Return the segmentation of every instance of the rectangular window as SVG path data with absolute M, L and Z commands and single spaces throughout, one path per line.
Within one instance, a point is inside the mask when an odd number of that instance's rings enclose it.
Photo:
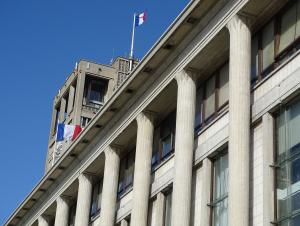
M 119 180 L 118 193 L 119 197 L 121 195 L 130 189 L 131 189 L 132 185 L 133 185 L 134 173 L 135 154 L 135 150 L 129 153 L 121 160 L 120 171 Z
M 300 33 L 300 0 L 294 0 L 296 1 L 291 1 L 279 12 L 272 18 L 271 22 L 267 23 L 252 39 L 251 62 L 251 80 L 254 81 L 258 80 L 259 81 L 262 79 L 278 66 L 284 62 L 298 50 L 300 49 L 300 41 L 299 37 Z
M 92 106 L 96 108 L 101 108 L 99 107 L 103 106 L 105 97 L 107 90 L 107 80 L 103 79 L 98 79 L 91 77 L 87 77 L 86 79 L 84 95 L 84 104 L 87 105 Z
M 196 130 L 200 129 L 204 126 L 210 123 L 212 119 L 214 119 L 228 103 L 229 99 L 229 65 L 230 64 L 226 63 L 217 70 L 208 80 L 203 83 L 197 91 L 197 102 L 200 102 L 197 105 L 195 123 Z
M 164 220 L 165 226 L 171 226 L 171 221 L 172 205 L 172 191 L 170 192 L 168 192 L 165 197 L 165 203 L 164 216 Z
M 92 221 L 98 214 L 99 214 L 101 210 L 102 192 L 102 180 L 99 180 L 101 181 L 98 181 L 93 185 L 92 198 L 91 208 L 90 213 L 90 217 Z
M 82 115 L 81 119 L 81 123 L 80 121 L 81 128 L 85 128 L 90 121 L 91 119 L 87 117 L 83 117 Z
M 214 161 L 213 166 L 213 194 L 211 202 L 209 205 L 212 209 L 212 225 L 215 226 L 227 226 L 228 224 L 228 154 L 224 154 L 222 155 L 221 155 Z
M 300 122 L 300 101 L 298 100 L 292 104 L 282 108 L 280 112 L 276 117 L 276 153 L 275 157 L 276 161 L 276 179 L 277 221 L 279 226 L 295 226 L 300 225 L 300 138 L 299 134 Z
M 68 226 L 74 226 L 75 224 L 76 207 L 77 204 L 76 201 L 70 205 L 69 220 Z
M 206 82 L 205 91 L 205 98 L 206 96 L 205 103 L 205 118 L 207 118 L 211 116 L 215 111 L 215 100 L 216 92 L 215 94 L 216 82 L 216 75 L 214 75 Z
M 174 150 L 175 142 L 176 112 L 175 111 L 171 113 L 163 120 L 155 131 L 154 138 L 153 150 L 152 161 L 152 166 L 155 166 L 162 161 L 171 154 Z

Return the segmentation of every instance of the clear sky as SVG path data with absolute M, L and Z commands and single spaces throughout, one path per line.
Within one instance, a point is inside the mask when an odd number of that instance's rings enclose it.
M 136 29 L 135 56 L 142 58 L 190 0 L 109 0 L 0 0 L 0 116 L 1 120 L 0 139 L 0 224 L 1 226 L 14 210 L 33 188 L 44 174 L 44 167 L 48 138 L 53 98 L 79 59 L 87 59 L 108 64 L 113 56 L 124 56 L 129 54 L 133 13 L 148 10 L 148 19 L 144 25 Z

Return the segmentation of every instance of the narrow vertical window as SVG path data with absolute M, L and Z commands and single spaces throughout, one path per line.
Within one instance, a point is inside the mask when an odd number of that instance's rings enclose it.
M 229 64 L 225 64 L 220 70 L 219 77 L 219 93 L 218 106 L 219 108 L 223 106 L 228 102 L 229 98 Z
M 276 118 L 276 180 L 277 222 L 279 226 L 296 226 L 300 225 L 300 138 L 299 134 L 300 122 L 300 100 L 291 105 L 284 107 Z
M 205 95 L 206 99 L 205 104 L 205 117 L 206 119 L 212 115 L 215 111 L 215 90 L 216 76 L 214 75 L 207 81 L 206 86 Z
M 274 21 L 272 21 L 266 26 L 265 26 L 262 32 L 262 39 L 263 63 L 263 71 L 265 70 L 273 63 L 274 59 Z
M 172 204 L 172 192 L 170 192 L 166 195 L 165 200 L 165 205 L 164 222 L 165 222 L 164 226 L 171 226 L 171 220 Z
M 227 154 L 219 157 L 214 161 L 213 168 L 213 197 L 212 201 L 210 205 L 212 208 L 212 225 L 215 226 L 227 226 L 228 224 L 228 156 Z
M 92 200 L 91 209 L 90 213 L 91 219 L 92 220 L 99 214 L 101 210 L 102 192 L 102 180 L 99 181 L 98 181 L 93 185 Z

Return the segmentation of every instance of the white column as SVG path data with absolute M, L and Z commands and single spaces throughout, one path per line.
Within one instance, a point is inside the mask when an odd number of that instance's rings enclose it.
M 165 203 L 165 195 L 161 192 L 160 191 L 157 195 L 156 203 L 155 208 L 156 206 L 155 215 L 155 226 L 164 226 L 164 219 Z
M 274 177 L 273 172 L 274 174 L 274 169 L 269 166 L 274 165 L 274 124 L 275 124 L 273 116 L 269 113 L 266 113 L 263 117 L 262 123 L 263 129 L 263 226 L 269 226 L 274 225 L 270 223 L 274 220 Z
M 194 79 L 194 72 L 183 70 L 176 75 L 176 79 L 178 86 L 176 126 L 175 147 L 175 155 L 174 174 L 172 204 L 172 226 L 181 226 L 190 224 L 190 219 L 192 178 L 192 174 L 194 142 L 194 123 L 195 115 L 196 93 L 196 85 Z
M 78 179 L 79 183 L 78 192 L 77 202 L 76 211 L 75 222 L 75 226 L 88 226 L 89 220 L 91 203 L 92 189 L 92 176 L 83 173 L 79 175 Z
M 105 151 L 105 164 L 102 195 L 101 210 L 101 225 L 104 226 L 114 226 L 115 221 L 116 207 L 117 196 L 118 182 L 119 175 L 120 159 L 117 147 L 111 146 L 109 146 Z
M 131 226 L 147 226 L 148 207 L 149 197 L 151 178 L 151 162 L 152 154 L 153 136 L 154 128 L 153 121 L 153 117 L 151 113 L 147 112 L 141 112 L 137 117 L 137 137 L 136 146 L 135 167 L 134 174 L 133 197 L 133 205 L 131 217 Z
M 210 225 L 210 208 L 208 205 L 211 201 L 211 193 L 212 167 L 212 163 L 210 159 L 206 158 L 205 158 L 202 165 L 201 170 L 201 174 L 200 178 L 201 182 L 200 195 L 200 212 L 199 210 L 200 216 L 200 221 L 199 221 L 201 226 L 205 226 Z
M 56 201 L 57 205 L 56 211 L 55 222 L 54 226 L 68 226 L 69 214 L 69 207 L 68 198 L 59 196 Z
M 129 225 L 126 219 L 123 219 L 121 222 L 120 226 L 129 226 Z
M 38 226 L 50 226 L 50 221 L 48 217 L 47 216 L 41 215 L 40 217 L 39 215 L 38 222 Z
M 86 76 L 84 72 L 79 72 L 81 71 L 80 67 L 82 66 L 79 64 L 79 67 L 77 75 L 77 82 L 75 95 L 74 104 L 74 125 L 80 125 L 81 115 L 83 100 L 84 90 L 85 84 L 85 80 Z
M 230 226 L 247 226 L 249 223 L 249 171 L 250 137 L 250 73 L 251 51 L 251 34 L 245 19 L 237 15 L 235 15 L 230 21 L 227 26 L 230 34 L 230 57 L 229 70 L 229 172 L 228 209 L 228 221 Z

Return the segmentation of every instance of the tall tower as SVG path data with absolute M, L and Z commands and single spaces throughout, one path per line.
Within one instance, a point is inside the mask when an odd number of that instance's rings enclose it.
M 62 150 L 57 155 L 56 148 L 56 135 L 58 122 L 68 125 L 79 125 L 84 129 L 97 112 L 98 112 L 116 89 L 120 86 L 130 73 L 129 70 L 129 60 L 125 58 L 119 57 L 110 65 L 105 65 L 83 60 L 78 63 L 76 67 L 68 77 L 56 96 L 54 98 L 52 117 L 45 168 L 46 172 L 54 165 L 67 149 L 71 143 L 70 141 L 65 141 L 62 146 Z

